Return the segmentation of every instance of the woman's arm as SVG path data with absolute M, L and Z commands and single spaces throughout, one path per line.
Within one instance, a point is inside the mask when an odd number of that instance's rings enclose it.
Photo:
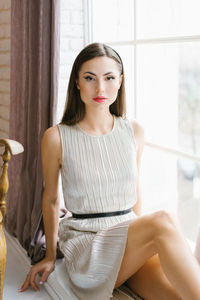
M 56 251 L 58 230 L 59 212 L 58 182 L 59 175 L 59 171 L 61 164 L 61 145 L 59 132 L 57 127 L 54 127 L 47 129 L 43 136 L 42 143 L 42 163 L 43 175 L 45 184 L 42 201 L 42 208 L 44 225 L 46 241 L 46 255 L 44 259 L 35 265 L 31 267 L 29 272 L 23 285 L 20 290 L 21 292 L 25 291 L 30 284 L 35 290 L 39 290 L 39 288 L 35 281 L 37 273 L 40 273 L 40 284 L 47 280 L 49 274 L 53 271 L 56 258 Z
M 135 138 L 136 143 L 137 157 L 136 156 L 137 162 L 138 176 L 136 188 L 137 196 L 137 201 L 133 208 L 133 211 L 137 214 L 135 215 L 140 215 L 141 213 L 141 208 L 142 204 L 140 184 L 140 171 L 141 159 L 144 146 L 144 129 L 139 123 L 134 120 L 135 121 L 131 121 Z
M 49 260 L 54 262 L 56 259 L 56 251 L 58 231 L 59 209 L 58 183 L 59 175 L 59 171 L 61 164 L 61 149 L 59 132 L 57 127 L 52 127 L 47 130 L 44 135 L 42 141 L 42 164 L 43 174 L 45 185 L 43 195 L 42 208 L 44 224 L 46 241 L 46 258 Z

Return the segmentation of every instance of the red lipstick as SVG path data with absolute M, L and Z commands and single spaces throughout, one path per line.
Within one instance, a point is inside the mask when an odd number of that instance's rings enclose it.
M 106 99 L 107 98 L 102 96 L 98 96 L 92 99 L 95 101 L 98 102 L 104 102 Z

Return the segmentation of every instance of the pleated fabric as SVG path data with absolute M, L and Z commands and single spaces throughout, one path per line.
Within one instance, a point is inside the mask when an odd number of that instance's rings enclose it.
M 114 116 L 114 125 L 112 131 L 106 134 L 98 136 L 94 136 L 87 133 L 78 126 L 78 124 L 71 126 L 60 124 L 58 126 L 61 138 L 62 148 L 62 166 L 61 170 L 63 194 L 66 207 L 69 211 L 78 214 L 104 212 L 109 212 L 127 209 L 134 206 L 137 200 L 136 189 L 137 174 L 136 151 L 136 146 L 133 129 L 129 120 Z M 123 257 L 126 244 L 128 227 L 130 223 L 137 216 L 132 211 L 126 215 L 89 219 L 79 219 L 71 217 L 66 218 L 61 221 L 59 227 L 59 233 L 60 247 L 65 257 L 66 264 L 70 287 L 75 299 L 88 300 L 107 300 L 111 298 L 117 277 Z

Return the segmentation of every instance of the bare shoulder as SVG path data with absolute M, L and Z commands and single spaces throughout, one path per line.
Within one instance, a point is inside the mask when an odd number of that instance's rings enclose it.
M 134 119 L 135 120 L 130 120 L 131 123 L 133 128 L 134 134 L 141 137 L 142 135 L 144 138 L 144 128 L 141 123 L 140 123 Z
M 130 120 L 131 123 L 133 128 L 133 131 L 135 138 L 137 146 L 137 148 L 143 148 L 144 142 L 144 135 L 145 133 L 143 125 L 138 122 L 138 121 L 134 119 L 135 120 Z
M 44 132 L 42 139 L 42 150 L 43 154 L 48 156 L 49 158 L 52 157 L 56 157 L 60 164 L 61 160 L 61 142 L 60 135 L 59 131 L 58 126 L 54 126 L 49 128 Z
M 43 137 L 43 139 L 42 139 L 44 143 L 53 145 L 55 146 L 61 143 L 60 138 L 59 130 L 57 126 L 54 126 L 49 128 L 44 132 Z

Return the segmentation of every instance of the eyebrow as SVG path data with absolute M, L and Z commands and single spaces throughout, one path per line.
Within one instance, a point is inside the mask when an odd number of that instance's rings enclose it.
M 84 72 L 84 74 L 88 73 L 92 75 L 97 76 L 95 73 L 87 71 L 88 72 Z M 108 72 L 103 75 L 104 76 L 105 76 L 114 72 Z

